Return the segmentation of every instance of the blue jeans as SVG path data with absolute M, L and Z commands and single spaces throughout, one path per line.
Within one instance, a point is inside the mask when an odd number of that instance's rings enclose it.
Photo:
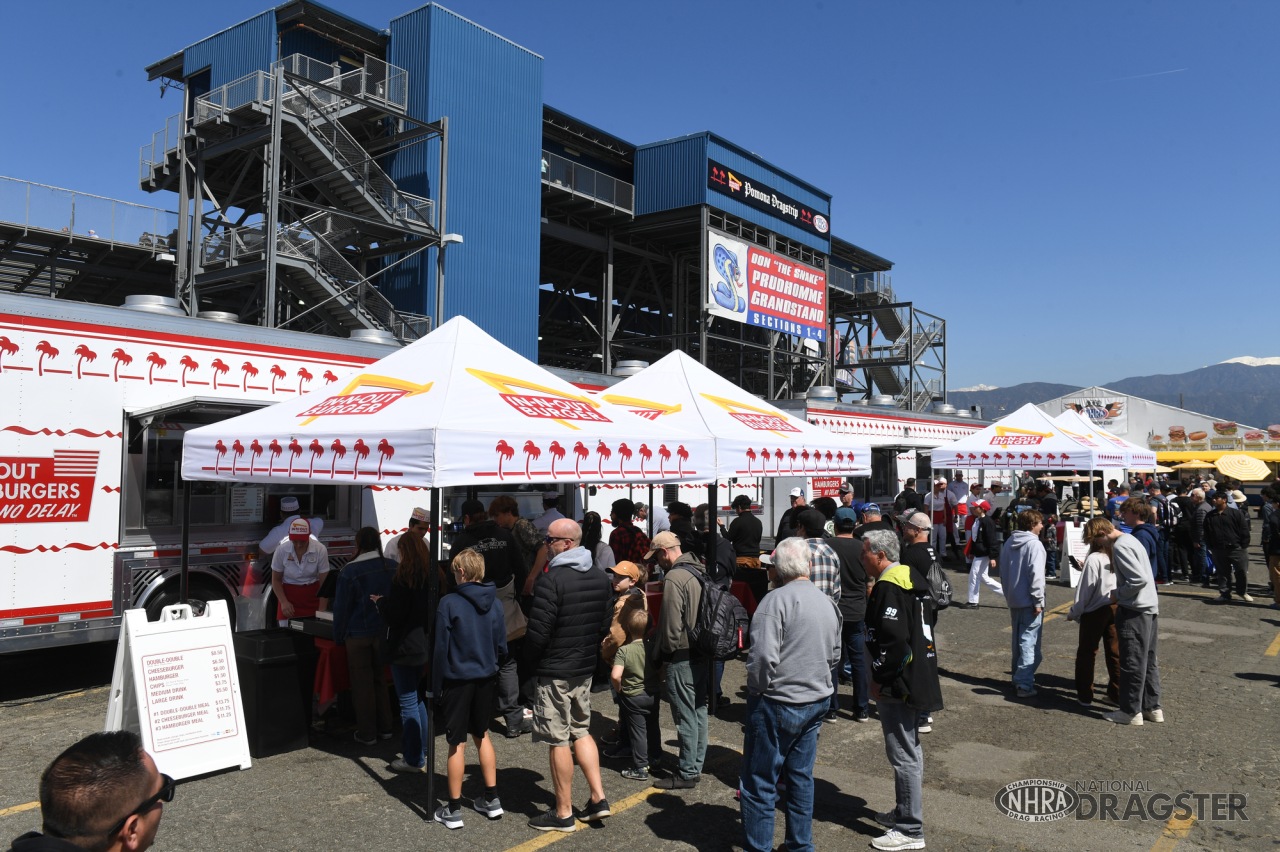
M 402 726 L 402 751 L 405 762 L 416 768 L 422 767 L 425 761 L 424 738 L 427 727 L 427 717 L 426 708 L 417 690 L 424 669 L 420 666 L 402 666 L 393 664 L 391 668 L 393 681 L 399 703 Z
M 1058 571 L 1058 564 L 1059 550 L 1046 550 L 1046 565 L 1045 570 L 1046 578 L 1056 578 Z
M 853 711 L 855 716 L 869 709 L 869 688 L 864 649 L 865 642 L 864 621 L 845 621 L 842 626 L 841 636 L 845 664 L 850 667 L 853 687 L 854 704 Z M 839 709 L 839 681 L 837 675 L 839 664 L 832 677 L 833 691 L 830 707 L 831 712 Z
M 1170 537 L 1167 531 L 1160 529 L 1158 533 L 1157 546 L 1157 565 L 1155 571 L 1155 580 L 1167 583 L 1171 580 L 1170 568 Z
M 1037 614 L 1034 607 L 1015 607 L 1009 609 L 1012 628 L 1012 681 L 1015 687 L 1023 689 L 1031 689 L 1034 685 L 1034 675 L 1042 660 L 1041 645 L 1042 612 Z
M 778 778 L 785 778 L 787 787 L 785 809 L 787 819 L 785 848 L 790 852 L 812 851 L 813 773 L 819 729 L 830 702 L 826 698 L 806 704 L 786 704 L 751 694 L 747 700 L 747 713 L 741 780 L 740 808 L 745 837 L 745 848 L 751 852 L 772 852 Z

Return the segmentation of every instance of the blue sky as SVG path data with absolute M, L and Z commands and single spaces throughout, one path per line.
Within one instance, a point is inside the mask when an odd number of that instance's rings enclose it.
M 1280 62 L 1276 57 L 1280 2 L 838 2 L 649 2 L 454 0 L 443 5 L 544 56 L 545 102 L 637 144 L 710 129 L 833 194 L 833 232 L 893 261 L 897 295 L 948 321 L 951 387 L 1053 380 L 1085 387 L 1137 374 L 1174 373 L 1241 355 L 1274 356 L 1280 274 Z M 7 48 L 0 56 L 0 174 L 172 209 L 176 198 L 144 194 L 136 187 L 138 149 L 179 105 L 145 80 L 144 66 L 269 7 L 267 2 L 170 3 L 6 3 Z M 330 0 L 330 5 L 379 28 L 416 5 L 410 0 Z

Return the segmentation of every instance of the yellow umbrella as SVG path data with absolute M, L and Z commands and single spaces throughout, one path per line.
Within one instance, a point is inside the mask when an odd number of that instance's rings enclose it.
M 1172 466 L 1176 470 L 1193 469 L 1211 469 L 1216 466 L 1212 463 L 1198 460 L 1193 460 Z
M 1255 481 L 1264 479 L 1271 475 L 1271 471 L 1264 462 L 1248 455 L 1237 453 L 1232 454 L 1225 454 L 1216 461 L 1215 467 L 1226 476 L 1241 481 Z

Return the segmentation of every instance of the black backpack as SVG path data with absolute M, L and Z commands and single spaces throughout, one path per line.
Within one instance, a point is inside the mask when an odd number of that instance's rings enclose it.
M 952 601 L 952 587 L 940 563 L 935 559 L 930 565 L 926 578 L 934 609 L 940 611 L 949 607 Z
M 747 646 L 749 639 L 748 627 L 749 617 L 743 604 L 725 588 L 708 581 L 703 573 L 684 565 L 679 565 L 695 577 L 701 589 L 701 599 L 694 625 L 689 631 L 690 647 L 699 656 L 722 660 L 731 659 Z

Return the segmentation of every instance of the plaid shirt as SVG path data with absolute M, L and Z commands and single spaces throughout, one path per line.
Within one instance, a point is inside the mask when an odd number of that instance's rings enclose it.
M 811 559 L 809 576 L 811 581 L 834 602 L 838 604 L 841 596 L 841 579 L 839 558 L 833 549 L 821 538 L 811 538 L 806 540 L 809 546 Z
M 637 564 L 642 564 L 650 546 L 650 539 L 641 529 L 629 524 L 624 526 L 616 526 L 609 539 L 609 545 L 613 552 L 617 562 L 626 561 L 631 561 Z

